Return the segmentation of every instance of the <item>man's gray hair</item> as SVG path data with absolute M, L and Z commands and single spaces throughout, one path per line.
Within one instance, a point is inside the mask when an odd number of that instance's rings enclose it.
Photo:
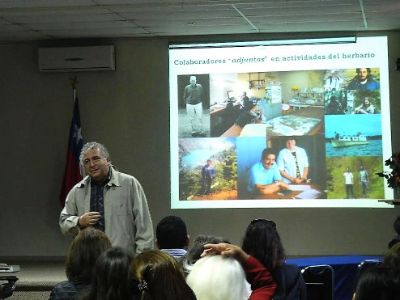
M 107 149 L 103 144 L 96 142 L 92 141 L 94 142 L 87 142 L 87 143 L 83 145 L 80 155 L 79 160 L 80 160 L 80 164 L 83 166 L 84 164 L 83 159 L 84 161 L 84 156 L 87 151 L 91 149 L 99 149 L 99 151 L 102 157 L 107 159 L 107 161 L 110 161 L 110 157 L 109 153 Z

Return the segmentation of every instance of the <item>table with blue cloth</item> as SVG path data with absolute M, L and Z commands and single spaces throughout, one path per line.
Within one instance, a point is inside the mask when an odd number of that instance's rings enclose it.
M 297 265 L 302 268 L 314 265 L 330 265 L 334 270 L 335 275 L 334 299 L 337 300 L 351 300 L 356 283 L 358 271 L 358 265 L 365 260 L 382 260 L 382 256 L 349 255 L 344 256 L 330 256 L 308 257 L 287 259 L 286 263 Z

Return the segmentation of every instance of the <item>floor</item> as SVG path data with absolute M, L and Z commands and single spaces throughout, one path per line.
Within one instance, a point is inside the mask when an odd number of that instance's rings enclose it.
M 20 267 L 20 271 L 13 273 L 0 273 L 2 279 L 0 283 L 6 283 L 6 276 L 15 276 L 19 279 L 16 283 L 16 290 L 19 291 L 42 291 L 51 290 L 54 285 L 58 282 L 66 280 L 66 277 L 64 269 L 64 261 L 53 261 L 49 262 L 43 261 L 25 261 L 23 262 L 16 262 Z

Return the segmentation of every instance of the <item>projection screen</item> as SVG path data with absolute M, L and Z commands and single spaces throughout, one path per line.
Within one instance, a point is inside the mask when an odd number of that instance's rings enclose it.
M 394 207 L 383 200 L 393 199 L 393 192 L 376 173 L 385 169 L 384 160 L 391 156 L 391 142 L 387 36 L 337 39 L 322 39 L 201 44 L 171 44 L 169 50 L 171 192 L 171 208 L 178 208 L 315 207 Z

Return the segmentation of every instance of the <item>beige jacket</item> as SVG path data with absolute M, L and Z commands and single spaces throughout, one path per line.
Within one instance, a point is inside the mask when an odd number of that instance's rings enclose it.
M 134 253 L 140 253 L 146 249 L 152 249 L 154 245 L 154 240 L 153 227 L 147 200 L 142 187 L 138 180 L 132 176 L 117 171 L 111 167 L 111 178 L 104 188 L 104 208 L 105 232 L 111 241 L 113 246 L 118 246 Z M 64 207 L 60 214 L 59 224 L 63 234 L 71 233 L 75 233 L 80 229 L 77 225 L 79 217 L 84 213 L 90 211 L 90 179 L 87 175 L 83 180 L 76 184 L 67 195 L 66 202 Z

